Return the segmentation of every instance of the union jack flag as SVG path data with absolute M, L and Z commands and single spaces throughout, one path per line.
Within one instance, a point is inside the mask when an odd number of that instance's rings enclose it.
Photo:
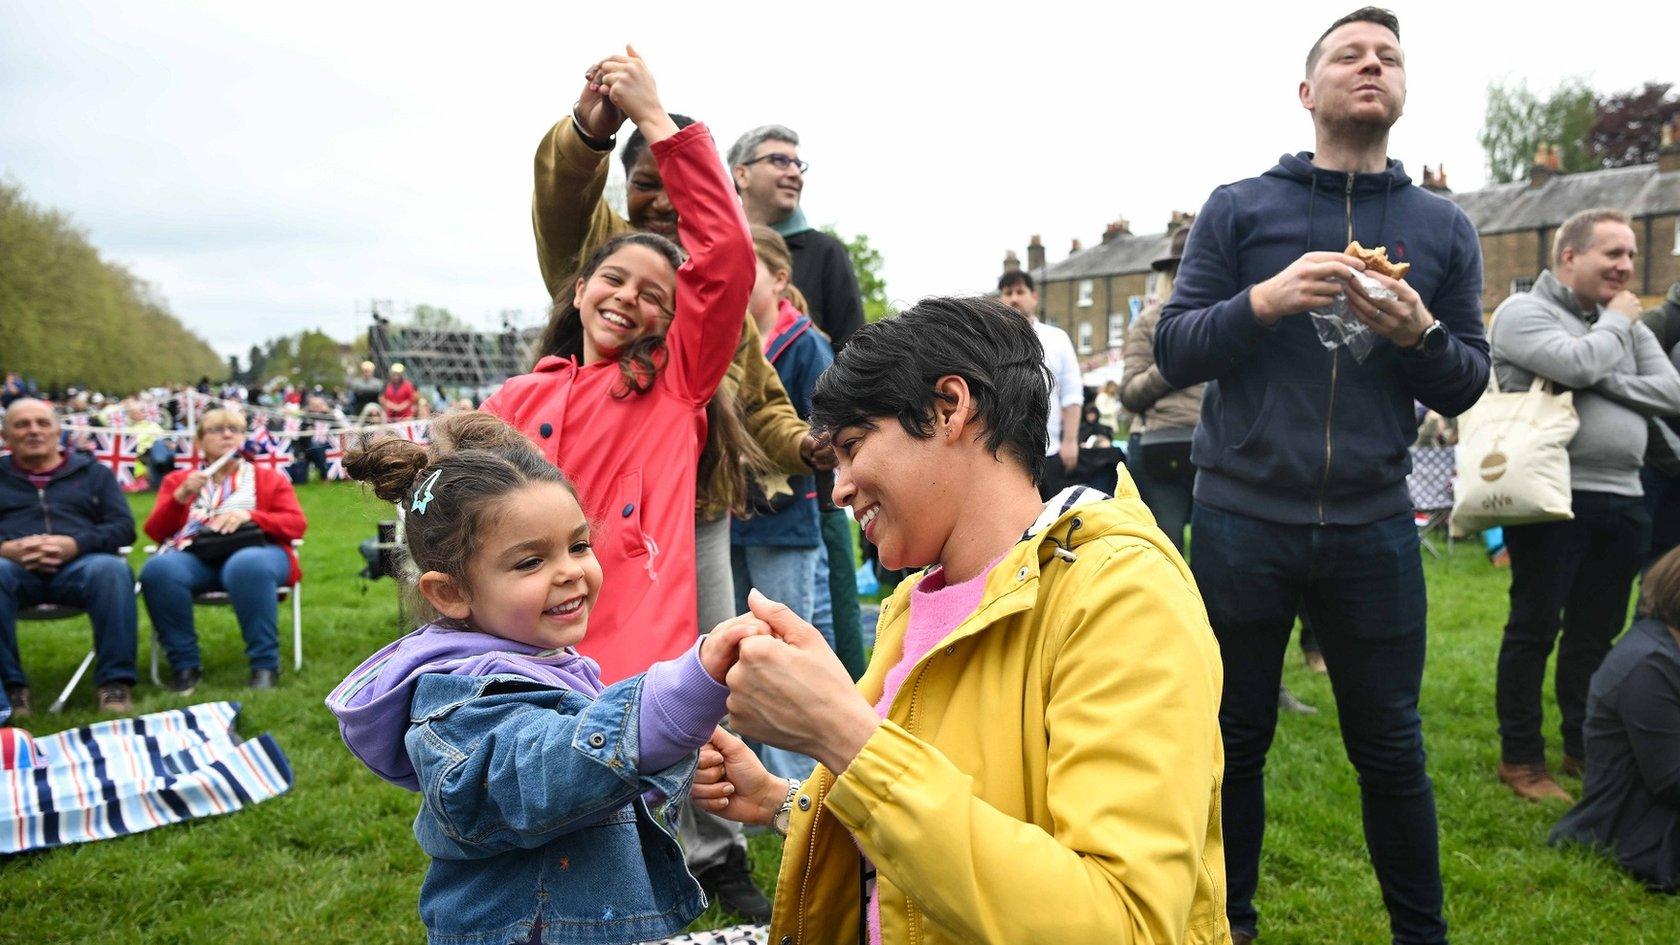
M 258 426 L 254 436 L 247 441 L 243 450 L 244 456 L 257 466 L 266 468 L 272 472 L 281 472 L 283 467 L 290 466 L 294 460 L 291 450 L 292 438 L 288 436 L 276 437 L 265 427 Z
M 326 477 L 329 481 L 334 480 L 346 480 L 350 478 L 344 467 L 345 450 L 342 436 L 337 434 L 324 434 L 321 438 L 325 442 Z
M 94 455 L 97 462 L 111 469 L 116 476 L 120 485 L 126 488 L 132 487 L 136 481 L 134 473 L 135 465 L 140 457 L 135 445 L 135 440 L 128 436 L 118 433 L 94 434 L 95 448 Z
M 203 464 L 203 458 L 196 441 L 192 436 L 180 435 L 173 438 L 176 452 L 174 466 L 177 470 L 195 471 L 201 468 Z
M 430 443 L 428 420 L 404 422 L 393 429 L 393 434 L 407 440 L 417 443 Z

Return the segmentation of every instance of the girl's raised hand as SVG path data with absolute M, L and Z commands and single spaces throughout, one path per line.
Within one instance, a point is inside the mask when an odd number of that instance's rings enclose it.
M 608 97 L 612 105 L 637 124 L 650 143 L 669 137 L 677 130 L 660 101 L 656 84 L 646 64 L 631 46 L 627 45 L 625 54 L 606 57 L 594 70 L 591 87 Z
M 768 825 L 786 798 L 789 782 L 771 775 L 741 739 L 720 727 L 700 751 L 698 765 L 691 790 L 691 796 L 699 808 L 728 819 L 744 823 Z
M 703 667 L 717 683 L 724 683 L 729 670 L 738 659 L 740 642 L 749 637 L 757 635 L 770 635 L 772 631 L 768 624 L 751 614 L 731 618 L 721 623 L 706 636 L 700 650 L 699 658 Z

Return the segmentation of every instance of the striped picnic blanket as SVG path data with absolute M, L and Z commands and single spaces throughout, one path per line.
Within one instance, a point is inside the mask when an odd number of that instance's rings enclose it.
M 130 718 L 105 721 L 33 740 L 34 765 L 0 772 L 0 855 L 126 835 L 190 819 L 228 813 L 286 792 L 294 781 L 289 761 L 269 734 L 245 742 L 233 729 L 240 704 L 223 701 Z

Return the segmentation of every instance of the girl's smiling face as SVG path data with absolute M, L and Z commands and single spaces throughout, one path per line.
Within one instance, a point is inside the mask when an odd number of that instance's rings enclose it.
M 664 332 L 672 316 L 676 274 L 668 260 L 652 248 L 632 243 L 621 247 L 608 256 L 587 278 L 580 278 L 575 286 L 574 298 L 583 330 L 584 363 L 616 358 L 635 341 L 650 334 Z
M 510 492 L 485 512 L 477 548 L 467 568 L 466 620 L 474 629 L 542 649 L 552 649 L 576 644 L 584 638 L 590 613 L 600 591 L 603 572 L 590 543 L 590 526 L 574 494 L 564 484 L 538 481 Z

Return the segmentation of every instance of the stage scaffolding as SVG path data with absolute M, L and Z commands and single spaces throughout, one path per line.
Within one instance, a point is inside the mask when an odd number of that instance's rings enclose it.
M 410 380 L 423 389 L 438 386 L 483 392 L 498 385 L 509 377 L 528 371 L 532 362 L 531 353 L 541 329 L 537 327 L 519 327 L 513 318 L 504 317 L 502 331 L 479 331 L 458 327 L 436 328 L 394 324 L 376 309 L 369 330 L 369 349 L 379 375 L 384 377 L 393 363 L 402 363 Z

